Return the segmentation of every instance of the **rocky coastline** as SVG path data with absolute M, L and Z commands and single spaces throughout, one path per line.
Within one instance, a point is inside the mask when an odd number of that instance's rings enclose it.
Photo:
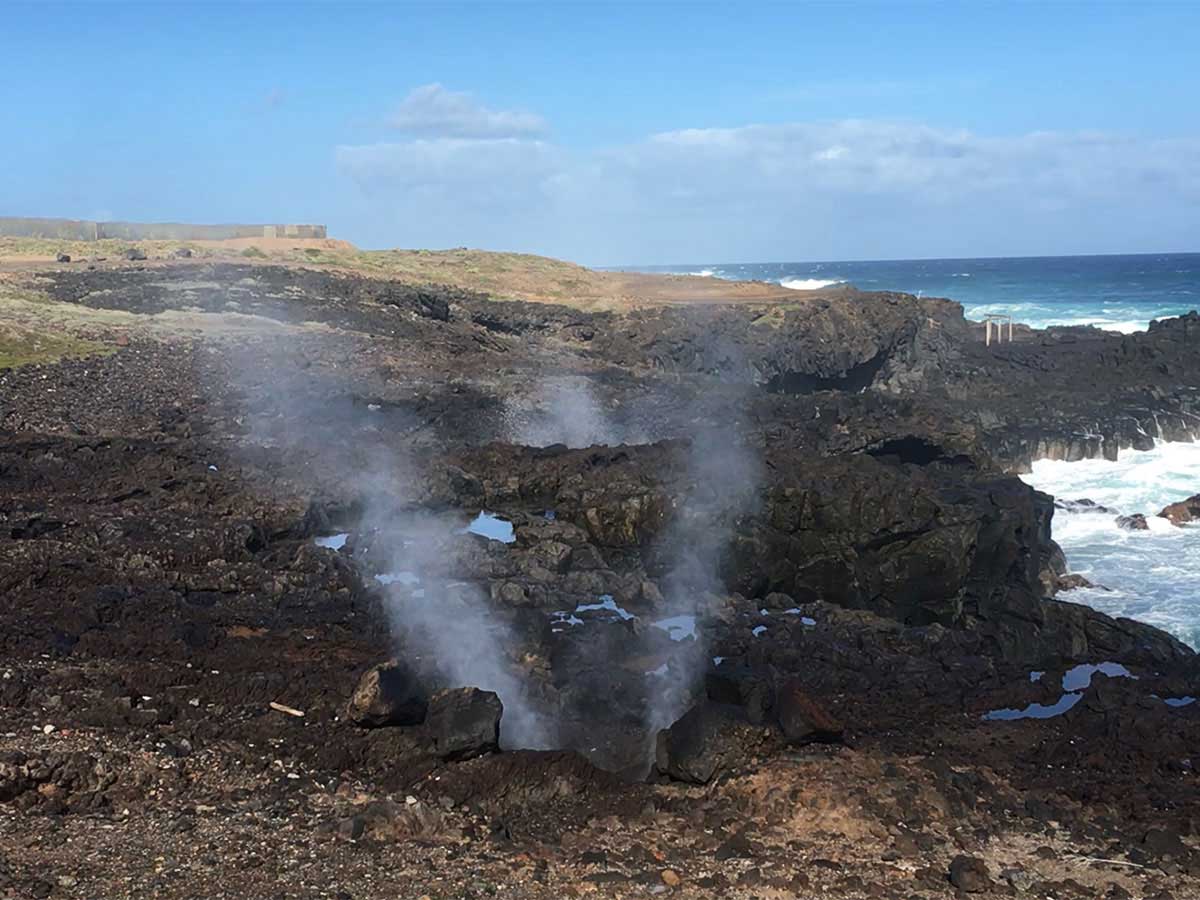
M 1166 632 L 1069 602 L 1072 578 L 1050 532 L 1056 501 L 1016 478 L 1037 458 L 1085 459 L 1200 433 L 1200 317 L 1195 312 L 1126 336 L 1085 328 L 1016 331 L 1015 341 L 989 346 L 956 302 L 883 292 L 800 293 L 785 301 L 589 310 L 296 267 L 178 259 L 167 264 L 53 268 L 20 275 L 55 310 L 87 312 L 87 334 L 115 352 L 0 372 L 0 896 L 579 897 L 1200 897 L 1200 797 L 1191 760 L 1200 727 L 1200 660 Z

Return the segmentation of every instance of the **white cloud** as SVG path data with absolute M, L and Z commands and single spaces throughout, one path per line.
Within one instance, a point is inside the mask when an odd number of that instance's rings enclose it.
M 423 217 L 440 222 L 444 244 L 471 244 L 537 251 L 598 263 L 980 255 L 1168 249 L 1188 246 L 1200 223 L 1200 138 L 1159 139 L 1092 132 L 1039 132 L 995 137 L 904 121 L 846 120 L 667 131 L 634 143 L 581 154 L 547 142 L 508 136 L 477 141 L 458 137 L 337 148 L 338 164 L 374 201 L 422 211 L 407 227 L 372 236 L 372 243 L 434 244 L 419 227 Z
M 391 127 L 410 134 L 431 137 L 492 139 L 534 137 L 546 133 L 546 123 L 541 117 L 533 113 L 511 110 L 492 110 L 481 104 L 469 93 L 452 91 L 437 83 L 416 87 L 407 95 L 387 121 Z

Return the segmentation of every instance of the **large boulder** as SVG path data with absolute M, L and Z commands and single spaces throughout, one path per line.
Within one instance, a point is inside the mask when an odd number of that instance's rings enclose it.
M 1168 505 L 1158 515 L 1167 519 L 1173 524 L 1177 525 L 1200 520 L 1200 494 L 1189 497 L 1185 500 Z
M 672 725 L 657 734 L 654 764 L 658 772 L 675 780 L 696 784 L 708 783 L 716 774 L 730 770 L 763 750 L 775 736 L 774 729 L 750 725 L 737 708 L 703 702 L 694 707 Z
M 832 742 L 841 740 L 844 730 L 842 723 L 828 712 L 806 692 L 800 680 L 793 678 L 781 685 L 776 698 L 776 717 L 786 740 L 792 744 L 819 742 Z
M 725 664 L 711 670 L 705 674 L 705 694 L 712 703 L 741 707 L 749 722 L 755 725 L 764 724 L 774 703 L 774 691 L 769 677 L 766 673 L 747 666 L 740 666 Z
M 417 675 L 400 660 L 391 660 L 372 667 L 364 673 L 346 704 L 345 718 L 355 724 L 366 727 L 418 725 L 425 722 L 429 701 Z
M 434 742 L 436 753 L 444 759 L 462 760 L 497 751 L 499 747 L 499 733 L 503 706 L 497 694 L 472 687 L 439 690 L 430 697 L 426 719 L 426 726 Z

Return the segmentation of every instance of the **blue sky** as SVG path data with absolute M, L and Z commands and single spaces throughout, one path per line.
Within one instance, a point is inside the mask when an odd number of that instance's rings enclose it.
M 195 221 L 317 221 L 362 246 L 473 246 L 541 252 L 596 264 L 879 258 L 1195 250 L 1200 227 L 1200 89 L 1200 4 L 808 4 L 713 6 L 692 4 L 94 4 L 1 6 L 0 213 Z

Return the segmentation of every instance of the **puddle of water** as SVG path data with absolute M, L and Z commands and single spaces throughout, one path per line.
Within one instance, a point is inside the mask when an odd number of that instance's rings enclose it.
M 341 533 L 335 535 L 316 538 L 314 542 L 316 546 L 330 549 L 339 550 L 345 545 L 349 537 L 349 533 Z
M 548 521 L 556 521 L 556 513 L 553 509 L 548 509 L 543 512 L 543 517 Z
M 802 610 L 799 608 L 792 608 L 784 611 L 784 615 L 789 615 L 798 616 L 802 624 L 809 627 L 814 626 L 817 624 L 816 620 L 810 617 L 802 615 Z
M 752 635 L 755 637 L 759 637 L 768 630 L 766 626 L 760 625 L 752 629 Z
M 982 718 L 987 721 L 1010 721 L 1030 718 L 1037 719 L 1046 719 L 1055 717 L 1068 711 L 1081 700 L 1083 696 L 1082 692 L 1064 693 L 1054 704 L 1047 706 L 1037 703 L 1032 703 L 1020 710 L 1009 708 L 994 710 L 984 714 Z
M 1175 708 L 1180 708 L 1188 706 L 1196 702 L 1196 698 L 1193 696 L 1184 696 L 1186 697 L 1172 698 L 1164 698 L 1163 702 L 1169 706 Z
M 1090 686 L 1093 674 L 1100 673 L 1110 677 L 1123 677 L 1136 679 L 1127 668 L 1120 664 L 1108 661 L 1097 664 L 1084 664 L 1073 667 L 1064 674 L 1062 681 L 1062 689 L 1068 692 L 1081 691 Z
M 666 676 L 668 673 L 668 663 L 664 663 L 655 669 L 647 671 L 644 675 L 651 676 Z
M 515 543 L 515 535 L 514 528 L 511 522 L 501 519 L 493 514 L 481 510 L 478 516 L 464 529 L 464 533 L 470 533 L 504 543 Z
M 691 615 L 679 615 L 652 622 L 653 626 L 667 632 L 673 641 L 682 641 L 688 638 L 698 639 L 696 624 L 696 617 Z
M 629 620 L 637 618 L 637 617 L 616 604 L 612 596 L 607 594 L 601 596 L 598 603 L 578 605 L 575 610 L 576 613 L 591 611 L 599 611 L 603 610 L 613 612 L 623 620 Z
M 1048 706 L 1038 703 L 1032 703 L 1020 710 L 1009 708 L 994 710 L 984 714 L 981 718 L 986 721 L 1010 721 L 1030 718 L 1037 719 L 1046 719 L 1055 717 L 1068 711 L 1082 699 L 1084 691 L 1090 686 L 1094 674 L 1101 673 L 1109 677 L 1123 677 L 1137 679 L 1127 668 L 1118 663 L 1107 661 L 1096 664 L 1083 664 L 1072 667 L 1062 677 L 1062 688 L 1064 692 L 1054 704 Z M 1046 673 L 1039 671 L 1032 671 L 1029 677 L 1031 682 L 1039 682 Z
M 411 587 L 420 583 L 420 579 L 414 572 L 408 571 L 396 571 L 398 572 L 387 573 L 374 576 L 375 580 L 379 583 L 386 586 L 397 583 L 407 587 Z
M 725 657 L 719 656 L 713 656 L 712 661 L 714 666 L 719 666 L 724 662 Z

